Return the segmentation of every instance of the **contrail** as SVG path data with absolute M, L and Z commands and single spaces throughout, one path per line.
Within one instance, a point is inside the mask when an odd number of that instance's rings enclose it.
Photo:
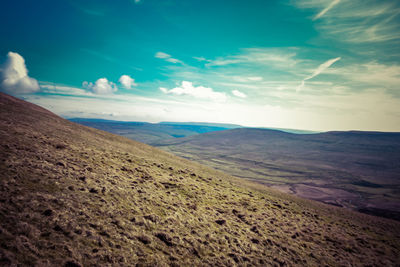
M 304 79 L 303 80 L 300 85 L 296 88 L 296 92 L 300 91 L 304 86 L 306 81 L 315 77 L 324 71 L 337 61 L 341 59 L 341 57 L 336 57 L 338 58 L 334 58 L 327 61 L 318 66 L 318 68 L 309 76 Z
M 336 5 L 341 1 L 339 0 L 335 0 L 333 1 L 324 9 L 313 18 L 313 20 L 316 20 L 323 16 L 323 15 Z

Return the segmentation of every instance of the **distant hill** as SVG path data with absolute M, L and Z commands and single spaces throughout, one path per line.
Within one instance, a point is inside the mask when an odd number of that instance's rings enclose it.
M 74 123 L 63 119 L 40 107 L 0 93 L 0 266 L 7 266 L 277 266 L 398 266 L 400 250 L 400 223 L 393 221 L 357 213 L 272 191 L 258 184 L 250 183 L 135 141 Z
M 262 127 L 260 128 L 254 128 L 257 129 L 263 129 L 272 130 L 276 130 L 289 133 L 300 134 L 312 134 L 319 133 L 321 132 L 306 130 L 293 129 L 281 128 L 266 128 Z
M 217 123 L 201 122 L 161 122 L 158 124 L 176 125 L 189 125 L 202 126 L 206 126 L 223 128 L 228 129 L 243 128 L 243 126 L 234 124 Z
M 257 181 L 273 187 L 285 192 L 335 205 L 342 206 L 381 216 L 400 219 L 400 133 L 366 132 L 351 131 L 347 132 L 330 132 L 314 134 L 295 134 L 274 130 L 243 128 L 205 134 L 188 137 L 168 140 L 152 144 L 165 150 L 226 172 L 235 176 Z
M 142 122 L 120 121 L 86 118 L 70 118 L 69 120 L 83 125 L 110 132 L 116 134 L 138 141 L 143 142 L 148 144 L 172 138 L 180 138 L 204 133 L 218 131 L 240 128 L 246 128 L 242 126 L 233 124 L 210 123 L 204 122 L 168 122 L 152 123 Z M 311 131 L 290 129 L 279 129 L 283 131 L 293 133 L 316 133 Z
M 70 119 L 70 121 L 78 123 L 87 126 L 106 131 L 116 134 L 138 141 L 146 143 L 150 143 L 173 138 L 185 137 L 193 135 L 215 131 L 220 131 L 230 129 L 235 125 L 196 123 L 198 124 L 186 123 L 172 123 L 167 122 L 159 123 L 134 122 L 116 121 L 97 119 L 75 118 Z

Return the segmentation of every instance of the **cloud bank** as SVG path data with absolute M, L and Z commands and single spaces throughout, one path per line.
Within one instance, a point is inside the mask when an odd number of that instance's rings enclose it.
M 10 52 L 7 54 L 7 58 L 4 64 L 0 70 L 0 89 L 5 92 L 11 94 L 17 94 L 32 93 L 40 90 L 37 80 L 28 76 L 28 71 L 26 67 L 24 58 L 17 53 Z
M 161 87 L 160 88 L 161 91 L 166 94 L 182 95 L 186 95 L 201 99 L 209 99 L 218 102 L 225 102 L 227 98 L 226 93 L 216 92 L 211 88 L 201 86 L 195 87 L 192 82 L 184 81 L 182 81 L 181 86 L 169 90 L 165 88 Z
M 99 78 L 94 84 L 91 82 L 84 81 L 82 85 L 83 87 L 92 91 L 93 93 L 102 95 L 111 94 L 117 91 L 117 87 L 114 83 L 109 81 L 105 78 Z

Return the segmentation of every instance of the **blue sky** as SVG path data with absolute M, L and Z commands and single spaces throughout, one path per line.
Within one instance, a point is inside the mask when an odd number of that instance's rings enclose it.
M 201 1 L 149 0 L 89 1 L 71 0 L 59 1 L 43 0 L 33 1 L 5 0 L 0 5 L 0 33 L 2 37 L 0 44 L 0 90 L 43 106 L 64 117 L 86 117 L 153 122 L 164 121 L 201 121 L 231 123 L 254 126 L 323 130 L 363 130 L 400 131 L 400 2 L 395 0 L 376 1 L 364 0 L 340 0 L 228 1 Z

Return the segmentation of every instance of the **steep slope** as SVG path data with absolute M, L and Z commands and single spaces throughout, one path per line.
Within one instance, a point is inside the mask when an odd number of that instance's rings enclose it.
M 293 266 L 350 265 L 395 266 L 400 264 L 398 256 L 400 252 L 400 225 L 396 222 L 351 212 L 278 193 L 261 188 L 151 147 L 125 138 L 69 122 L 37 106 L 6 95 L 0 94 L 0 242 L 0 265 L 107 266 L 185 266 L 288 265 Z
M 360 132 L 331 132 L 315 134 L 294 134 L 271 130 L 259 129 L 234 129 L 232 130 L 210 133 L 184 138 L 173 139 L 153 144 L 165 150 L 212 167 L 216 168 L 238 177 L 254 180 L 296 195 L 320 201 L 389 217 L 400 219 L 400 133 Z

